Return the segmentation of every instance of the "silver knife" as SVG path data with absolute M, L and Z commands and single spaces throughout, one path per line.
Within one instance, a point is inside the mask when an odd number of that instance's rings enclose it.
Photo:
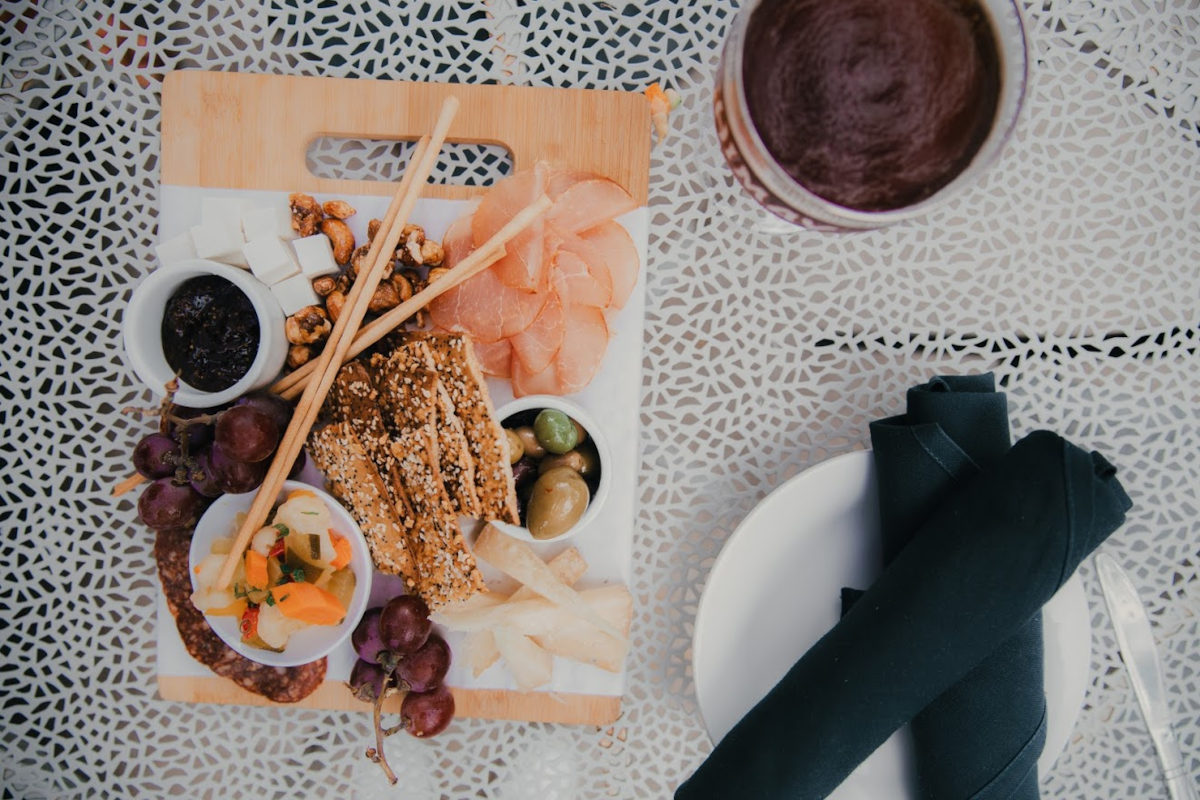
M 1109 609 L 1121 654 L 1137 699 L 1157 750 L 1169 792 L 1172 800 L 1197 800 L 1194 784 L 1187 773 L 1176 736 L 1171 726 L 1161 667 L 1149 619 L 1132 582 L 1113 557 L 1101 552 L 1094 559 L 1107 605 Z

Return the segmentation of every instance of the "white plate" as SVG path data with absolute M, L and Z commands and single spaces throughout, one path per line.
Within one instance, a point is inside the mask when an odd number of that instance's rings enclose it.
M 295 480 L 285 480 L 276 504 L 283 502 L 289 492 L 296 490 L 312 491 L 329 507 L 333 530 L 347 538 L 351 546 L 351 566 L 357 582 L 346 616 L 338 626 L 312 625 L 291 635 L 283 652 L 264 650 L 245 644 L 241 638 L 239 619 L 229 616 L 206 616 L 209 626 L 230 648 L 249 659 L 270 666 L 287 667 L 305 664 L 327 655 L 349 638 L 366 610 L 372 587 L 373 566 L 368 546 L 359 527 L 349 512 L 327 493 L 315 485 Z M 247 512 L 255 499 L 256 491 L 222 495 L 211 504 L 199 521 L 194 531 L 189 553 L 189 569 L 193 590 L 197 590 L 195 566 L 211 552 L 213 542 L 218 538 L 233 537 L 237 531 L 237 515 Z
M 699 603 L 693 643 L 693 672 L 700 709 L 711 739 L 717 743 L 733 726 L 839 618 L 841 587 L 869 587 L 878 571 L 880 552 L 874 468 L 870 451 L 858 451 L 827 460 L 786 482 L 761 502 L 734 531 L 715 562 Z M 1080 579 L 1075 574 L 1044 608 L 1048 725 L 1046 745 L 1037 766 L 1045 775 L 1065 746 L 1085 697 L 1090 661 L 1090 627 L 1086 598 Z M 831 800 L 917 797 L 907 727 L 891 737 L 830 795 Z

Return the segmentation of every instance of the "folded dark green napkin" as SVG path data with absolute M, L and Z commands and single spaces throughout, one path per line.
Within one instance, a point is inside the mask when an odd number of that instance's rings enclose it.
M 1046 740 L 1046 703 L 1043 689 L 1044 661 L 1041 615 L 1037 614 L 992 652 L 987 659 L 918 714 L 911 723 L 920 796 L 925 800 L 1038 800 L 1037 762 Z M 962 483 L 999 459 L 1011 447 L 1006 396 L 996 392 L 992 374 L 938 377 L 907 392 L 906 414 L 871 423 L 870 429 L 879 491 L 881 534 L 886 565 L 911 541 L 921 523 Z
M 1000 645 L 1019 633 L 1072 573 L 1080 561 L 1120 525 L 1130 504 L 1110 464 L 1097 454 L 1089 454 L 1047 431 L 1029 435 L 974 477 L 966 479 L 937 506 L 879 577 L 836 625 L 795 664 L 778 684 L 727 734 L 693 776 L 676 790 L 676 800 L 744 798 L 811 800 L 825 797 L 889 736 L 976 669 Z

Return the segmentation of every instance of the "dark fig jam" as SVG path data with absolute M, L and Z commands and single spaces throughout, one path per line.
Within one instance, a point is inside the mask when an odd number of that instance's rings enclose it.
M 996 114 L 1001 81 L 999 48 L 987 14 L 977 0 L 765 0 L 754 10 L 745 36 L 743 71 L 746 100 L 753 123 L 767 149 L 786 172 L 806 189 L 843 207 L 873 212 L 900 208 L 925 200 L 967 167 L 989 133 Z
M 248 372 L 257 354 L 260 340 L 260 333 L 257 315 L 249 297 L 231 282 L 218 276 L 199 276 L 186 281 L 170 296 L 165 308 L 161 330 L 164 355 L 169 366 L 191 387 L 206 392 L 218 392 L 229 388 Z

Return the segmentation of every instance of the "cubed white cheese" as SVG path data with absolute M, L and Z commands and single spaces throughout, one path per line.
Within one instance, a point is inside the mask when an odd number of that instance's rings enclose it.
M 285 315 L 290 316 L 306 306 L 319 304 L 319 297 L 313 289 L 310 281 L 304 274 L 299 274 L 274 284 L 270 288 L 283 309 Z
M 155 248 L 155 252 L 161 265 L 168 266 L 181 261 L 197 258 L 197 252 L 189 232 L 184 232 L 162 242 Z
M 326 235 L 318 234 L 297 239 L 292 242 L 302 274 L 311 280 L 321 276 L 332 275 L 339 272 L 339 268 L 334 258 L 330 241 Z
M 243 253 L 251 271 L 263 283 L 272 285 L 299 273 L 300 269 L 289 245 L 277 237 L 254 239 L 243 246 Z
M 201 199 L 201 226 L 218 226 L 229 229 L 239 237 L 242 237 L 242 217 L 252 206 L 251 201 L 245 198 L 227 197 L 206 197 Z
M 190 235 L 197 257 L 208 259 L 244 268 L 248 266 L 242 251 L 243 242 L 239 231 L 224 225 L 201 225 L 191 227 Z
M 291 228 L 291 215 L 289 209 L 283 205 L 251 208 L 242 215 L 242 228 L 246 241 L 255 241 L 256 239 L 273 237 L 289 241 L 297 237 L 297 232 Z

